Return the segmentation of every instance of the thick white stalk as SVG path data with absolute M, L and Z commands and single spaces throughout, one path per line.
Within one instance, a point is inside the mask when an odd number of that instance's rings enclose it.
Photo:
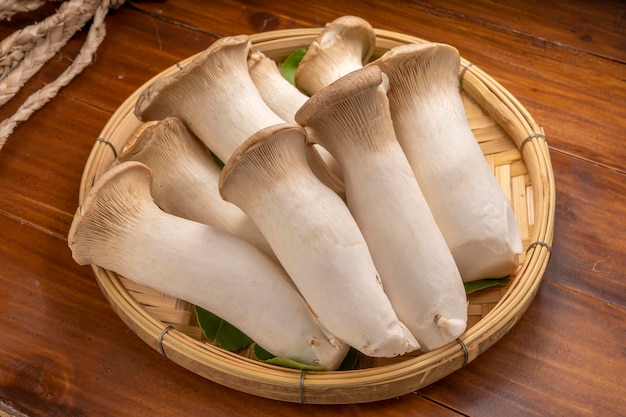
M 308 96 L 300 91 L 279 73 L 280 71 L 276 62 L 258 50 L 250 51 L 248 58 L 248 71 L 253 82 L 266 104 L 278 115 L 288 123 L 295 123 L 294 116 L 297 110 L 308 100 Z
M 518 266 L 518 257 L 523 249 L 518 227 L 510 204 L 490 169 L 470 128 L 458 88 L 457 74 L 460 60 L 458 51 L 449 45 L 437 44 L 413 44 L 396 47 L 369 65 L 379 66 L 390 78 L 389 100 L 397 138 L 402 146 L 437 222 L 453 254 L 464 281 L 507 276 Z
M 343 168 L 347 204 L 362 231 L 382 280 L 384 288 L 399 318 L 412 332 L 424 351 L 437 348 L 456 339 L 465 330 L 467 321 L 467 303 L 462 281 L 454 260 L 438 227 L 405 155 L 395 137 L 386 94 L 387 88 L 386 78 L 377 67 L 367 67 L 349 74 L 312 96 L 295 117 L 312 133 L 311 138 L 318 141 L 336 157 Z
M 219 191 L 219 178 L 221 170 L 203 145 L 186 127 L 180 119 L 171 117 L 145 127 L 133 143 L 119 158 L 121 162 L 132 160 L 144 163 L 151 169 L 153 175 L 152 195 L 157 205 L 168 213 L 212 226 L 230 233 L 253 244 L 271 258 L 276 258 L 266 240 L 253 222 L 236 206 L 223 200 Z
M 259 51 L 252 51 L 248 58 L 248 65 L 250 76 L 259 93 L 265 102 L 276 114 L 289 123 L 295 123 L 295 114 L 309 98 L 281 75 L 276 62 Z M 343 183 L 341 176 L 341 168 L 337 165 L 337 161 L 321 146 L 310 142 L 306 148 L 308 162 L 315 175 L 327 186 L 341 196 L 344 196 Z
M 339 365 L 346 352 L 346 346 L 328 333 L 321 327 L 296 289 L 289 283 L 284 270 L 249 243 L 212 227 L 168 214 L 159 209 L 151 200 L 150 189 L 151 176 L 148 167 L 138 162 L 126 162 L 110 169 L 100 178 L 77 211 L 70 229 L 68 240 L 74 258 L 80 265 L 95 264 L 116 272 L 133 281 L 200 306 L 228 321 L 274 355 L 332 369 Z
M 249 73 L 262 98 L 274 112 L 287 122 L 295 124 L 295 114 L 309 98 L 283 77 L 275 61 L 259 51 L 254 51 L 250 53 L 248 60 Z M 316 176 L 326 185 L 342 196 L 344 195 L 344 188 L 341 171 L 335 159 L 330 155 L 326 149 L 315 143 L 308 143 L 306 149 L 308 162 Z
M 411 333 L 398 319 L 384 291 L 366 243 L 354 219 L 343 201 L 316 178 L 305 161 L 305 131 L 297 125 L 284 125 L 262 130 L 249 139 L 222 171 L 221 191 L 224 198 L 238 205 L 255 222 L 269 242 L 278 258 L 324 327 L 342 340 L 368 356 L 394 356 L 406 353 L 420 347 Z
M 253 83 L 248 72 L 247 59 L 251 44 L 247 35 L 220 38 L 179 72 L 157 80 L 139 96 L 134 113 L 142 120 L 156 120 L 171 116 L 180 118 L 197 137 L 223 161 L 227 161 L 238 146 L 251 135 L 264 127 L 285 122 L 266 105 Z

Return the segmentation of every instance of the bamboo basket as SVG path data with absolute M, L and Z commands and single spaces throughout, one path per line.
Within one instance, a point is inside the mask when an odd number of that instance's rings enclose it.
M 470 124 L 487 160 L 513 207 L 522 235 L 525 252 L 521 257 L 519 266 L 506 287 L 494 287 L 469 294 L 468 329 L 457 341 L 425 354 L 411 354 L 391 359 L 359 358 L 358 369 L 349 371 L 307 372 L 268 365 L 248 358 L 244 352 L 231 353 L 202 340 L 202 333 L 196 322 L 192 306 L 185 302 L 138 285 L 96 265 L 92 266 L 97 282 L 116 313 L 142 340 L 170 360 L 189 370 L 217 383 L 254 395 L 290 402 L 329 404 L 370 402 L 395 397 L 418 390 L 465 366 L 501 338 L 519 319 L 526 310 L 536 294 L 549 259 L 553 234 L 555 195 L 553 175 L 547 142 L 542 130 L 522 105 L 504 88 L 475 65 L 463 59 L 459 70 L 459 84 Z M 132 112 L 140 92 L 155 80 L 173 73 L 192 60 L 192 56 L 157 75 L 134 93 L 118 108 L 104 128 L 87 161 L 80 186 L 80 204 L 93 184 L 110 166 L 117 154 L 142 126 Z M 254 47 L 279 62 L 297 48 L 308 46 L 321 30 L 317 28 L 271 31 L 250 36 Z M 373 60 L 397 44 L 426 42 L 415 37 L 377 29 L 377 42 Z

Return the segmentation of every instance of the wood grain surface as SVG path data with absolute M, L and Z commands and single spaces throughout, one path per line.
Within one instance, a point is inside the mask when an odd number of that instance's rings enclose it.
M 585 0 L 437 1 L 287 1 L 167 0 L 155 2 L 127 2 L 106 17 L 106 36 L 92 64 L 48 104 L 15 130 L 0 154 L 0 416 L 238 416 L 255 415 L 288 416 L 626 416 L 626 98 L 626 3 L 619 0 L 589 2 Z M 75 265 L 67 245 L 67 233 L 78 202 L 78 189 L 84 166 L 96 138 L 117 107 L 147 80 L 178 61 L 204 49 L 220 37 L 289 28 L 319 27 L 343 14 L 359 15 L 377 27 L 452 45 L 511 92 L 546 130 L 558 192 L 552 255 L 539 293 L 519 323 L 490 349 L 466 367 L 416 393 L 372 404 L 325 406 L 290 404 L 249 395 L 215 384 L 168 361 L 134 335 L 107 304 L 89 268 Z M 86 28 L 23 87 L 19 94 L 0 109 L 0 120 L 10 116 L 27 96 L 55 78 L 75 56 L 85 39 Z M 52 2 L 35 11 L 19 14 L 0 24 L 0 39 L 52 13 L 59 5 Z

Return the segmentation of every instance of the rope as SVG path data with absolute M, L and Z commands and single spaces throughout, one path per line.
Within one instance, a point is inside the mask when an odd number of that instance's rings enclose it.
M 15 32 L 0 43 L 0 107 L 16 95 L 20 88 L 51 58 L 66 44 L 68 40 L 91 19 L 94 18 L 85 41 L 78 54 L 71 64 L 57 79 L 41 88 L 26 99 L 14 114 L 0 123 L 0 151 L 17 125 L 26 120 L 36 111 L 42 107 L 56 95 L 60 89 L 70 83 L 74 77 L 93 61 L 95 53 L 105 36 L 104 20 L 109 9 L 121 6 L 125 0 L 69 0 L 61 5 L 55 14 L 38 23 Z M 0 18 L 4 17 L 21 7 L 33 10 L 36 5 L 41 5 L 42 1 L 0 0 Z
M 35 10 L 44 4 L 46 0 L 0 0 L 0 20 L 7 20 L 16 13 L 27 12 Z
M 44 39 L 48 31 L 55 28 L 60 25 L 64 25 L 68 15 L 74 11 L 70 9 L 76 5 L 70 3 L 62 4 L 57 13 L 51 16 L 39 23 L 31 25 L 23 29 L 17 31 L 5 39 L 0 44 L 0 66 L 2 69 L 2 74 L 0 78 L 4 78 L 7 72 L 15 62 L 19 62 L 25 53 L 33 49 L 38 42 Z

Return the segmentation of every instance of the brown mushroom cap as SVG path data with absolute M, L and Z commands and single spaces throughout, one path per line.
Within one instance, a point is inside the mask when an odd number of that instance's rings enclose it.
M 338 18 L 331 22 L 326 24 L 322 31 L 309 47 L 305 55 L 298 65 L 295 76 L 295 83 L 298 88 L 310 95 L 318 91 L 338 78 L 364 65 L 370 58 L 374 51 L 376 36 L 373 27 L 364 19 L 354 16 L 347 15 Z
M 235 149 L 253 133 L 269 125 L 284 123 L 284 120 L 269 108 L 260 95 L 249 74 L 247 60 L 251 45 L 249 37 L 243 35 L 223 38 L 218 40 L 178 73 L 156 81 L 143 92 L 137 102 L 135 109 L 137 116 L 142 119 L 160 119 L 171 116 L 181 118 L 189 129 L 196 136 L 222 161 L 228 160 Z
M 224 37 L 217 40 L 179 71 L 169 76 L 157 79 L 142 92 L 137 101 L 134 111 L 136 116 L 143 121 L 164 119 L 169 116 L 179 116 L 179 101 L 187 98 L 190 93 L 202 88 L 203 83 L 202 78 L 207 75 L 204 67 L 213 61 L 216 65 L 234 55 L 246 56 L 251 47 L 250 38 L 246 35 L 238 35 L 236 36 Z
M 137 161 L 146 164 L 152 171 L 154 179 L 152 186 L 152 195 L 154 200 L 161 209 L 171 214 L 216 227 L 252 243 L 270 257 L 274 258 L 273 253 L 258 229 L 242 211 L 232 204 L 225 202 L 221 197 L 218 190 L 218 184 L 220 169 L 218 165 L 198 139 L 189 131 L 179 118 L 169 117 L 160 121 L 149 124 L 137 137 L 133 144 L 120 155 L 119 161 Z
M 303 155 L 305 151 L 306 133 L 303 127 L 295 124 L 283 123 L 265 128 L 257 132 L 251 136 L 232 154 L 231 158 L 227 161 L 222 169 L 219 180 L 219 189 L 224 199 L 224 189 L 232 174 L 241 169 L 239 164 L 248 168 L 258 166 L 267 175 L 293 175 L 294 170 L 302 169 L 302 165 L 298 161 L 287 158 L 276 158 L 271 148 L 281 142 L 273 140 L 276 135 L 288 135 L 294 139 L 291 140 L 302 140 L 303 144 L 302 149 Z M 277 170 L 267 171 L 261 167 L 269 164 L 276 168 Z M 262 160 L 262 165 L 257 163 Z M 279 168 L 283 168 L 282 172 Z
M 397 93 L 404 94 L 428 94 L 441 95 L 441 89 L 450 87 L 457 88 L 457 76 L 460 63 L 460 55 L 458 50 L 450 45 L 431 42 L 418 44 L 405 44 L 394 47 L 379 58 L 366 65 L 371 66 L 377 66 L 392 79 L 395 85 L 393 94 Z M 408 88 L 409 83 L 414 85 Z M 419 91 L 414 91 L 416 86 Z
M 345 100 L 363 92 L 368 89 L 383 84 L 383 75 L 381 69 L 375 66 L 369 66 L 353 72 L 342 77 L 316 93 L 299 109 L 295 116 L 296 122 L 301 125 L 305 126 L 311 123 L 311 120 L 326 112 L 330 108 Z

